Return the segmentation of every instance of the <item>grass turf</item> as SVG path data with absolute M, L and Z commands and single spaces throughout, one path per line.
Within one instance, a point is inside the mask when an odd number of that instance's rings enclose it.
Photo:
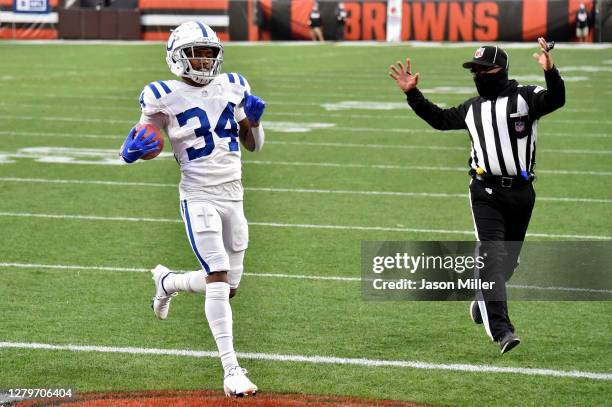
M 459 65 L 470 55 L 470 48 L 299 46 L 242 47 L 228 44 L 224 70 L 239 72 L 249 79 L 254 92 L 267 100 L 268 143 L 261 154 L 243 153 L 246 215 L 251 222 L 440 229 L 469 232 L 473 226 L 466 197 L 392 196 L 252 190 L 258 188 L 415 192 L 465 194 L 468 139 L 463 132 L 433 132 L 403 105 L 403 97 L 386 74 L 388 64 L 409 55 L 421 77 L 421 87 L 433 101 L 451 106 L 470 96 L 438 87 L 473 88 L 470 77 Z M 137 98 L 143 86 L 153 80 L 170 79 L 160 45 L 0 45 L 3 64 L 0 110 L 0 156 L 1 212 L 161 218 L 177 221 L 164 223 L 103 221 L 0 216 L 0 262 L 13 263 L 149 268 L 160 262 L 177 269 L 195 269 L 196 263 L 178 218 L 177 165 L 167 158 L 129 167 L 46 163 L 26 157 L 29 147 L 61 147 L 117 150 L 129 127 L 140 117 Z M 236 347 L 239 351 L 488 365 L 610 372 L 611 305 L 604 302 L 512 302 L 510 312 L 524 344 L 504 357 L 469 320 L 466 303 L 362 302 L 358 282 L 293 280 L 246 276 L 233 303 Z M 148 306 L 153 287 L 148 274 L 1 266 L 0 285 L 6 292 L 0 299 L 0 341 L 212 350 L 214 345 L 202 315 L 202 297 L 183 294 L 174 301 L 169 321 L 155 321 Z M 400 399 L 442 405 L 492 404 L 503 398 L 505 405 L 604 405 L 612 393 L 609 381 L 520 375 L 454 372 L 400 368 L 379 368 L 244 360 L 255 382 L 265 391 L 352 395 L 381 399 Z M 537 196 L 610 200 L 611 142 L 606 107 L 612 99 L 609 50 L 560 49 L 553 54 L 559 67 L 566 68 L 567 106 L 540 121 Z M 218 389 L 222 376 L 216 359 L 13 349 L 1 349 L 0 388 L 74 386 L 78 391 L 136 389 Z M 351 276 L 359 276 L 360 240 L 414 240 L 471 239 L 470 234 L 307 229 L 252 225 L 250 246 L 245 265 L 246 272 Z M 562 239 L 562 234 L 610 238 L 610 202 L 563 202 L 541 199 L 536 206 L 529 231 Z M 543 75 L 527 49 L 511 49 L 511 75 L 541 77 L 520 82 L 543 84 Z M 397 104 L 390 110 L 358 109 L 328 110 L 321 105 L 348 101 Z M 64 184 L 26 181 L 32 179 L 155 183 L 159 186 Z M 333 124 L 330 128 L 287 133 L 276 122 Z M 582 72 L 570 67 L 597 66 L 602 71 Z

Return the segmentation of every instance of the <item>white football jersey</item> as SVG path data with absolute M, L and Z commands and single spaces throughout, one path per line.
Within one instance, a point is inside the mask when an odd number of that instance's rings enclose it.
M 158 81 L 147 84 L 140 96 L 140 102 L 142 113 L 140 123 L 150 123 L 164 129 L 170 141 L 174 155 L 180 167 L 182 174 L 180 185 L 181 195 L 241 179 L 241 161 L 240 142 L 238 137 L 239 121 L 246 117 L 242 105 L 245 95 L 251 92 L 250 86 L 244 77 L 236 73 L 226 73 L 220 75 L 207 85 L 202 87 L 196 87 L 177 80 Z

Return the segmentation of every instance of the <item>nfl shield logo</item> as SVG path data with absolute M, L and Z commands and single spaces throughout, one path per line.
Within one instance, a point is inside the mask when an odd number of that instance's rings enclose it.
M 518 132 L 523 132 L 525 129 L 525 122 L 523 121 L 517 121 L 515 124 L 515 131 Z
M 484 53 L 485 50 L 484 47 L 481 47 L 475 51 L 474 58 L 477 59 L 482 57 Z

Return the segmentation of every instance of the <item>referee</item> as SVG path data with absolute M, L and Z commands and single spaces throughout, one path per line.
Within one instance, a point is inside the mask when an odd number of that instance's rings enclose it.
M 518 265 L 520 249 L 525 237 L 535 200 L 535 193 L 533 187 L 538 120 L 543 116 L 563 106 L 565 102 L 565 90 L 564 83 L 550 55 L 548 46 L 544 38 L 538 38 L 541 54 L 534 53 L 533 58 L 543 67 L 547 90 L 537 86 L 521 86 L 514 80 L 508 80 L 509 58 L 505 51 L 497 46 L 483 46 L 477 49 L 471 61 L 464 63 L 463 67 L 471 71 L 479 96 L 470 99 L 457 107 L 442 109 L 425 98 L 417 88 L 419 73 L 412 73 L 410 59 L 406 59 L 406 67 L 400 61 L 390 67 L 389 75 L 406 95 L 408 103 L 417 115 L 437 130 L 467 129 L 471 142 L 471 155 L 469 161 L 471 179 L 469 194 L 479 253 L 487 253 L 484 267 L 477 271 L 484 280 L 495 282 L 496 291 L 478 291 L 470 307 L 470 314 L 475 323 L 482 324 L 490 338 L 499 344 L 501 353 L 506 353 L 520 343 L 508 314 L 505 285 Z

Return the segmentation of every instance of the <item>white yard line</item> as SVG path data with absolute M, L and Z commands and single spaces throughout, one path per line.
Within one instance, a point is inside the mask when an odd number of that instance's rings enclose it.
M 328 146 L 347 148 L 409 148 L 414 148 L 467 151 L 469 147 L 437 146 L 394 144 L 378 144 L 334 142 L 309 142 L 273 141 L 267 141 L 272 144 Z M 451 135 L 462 134 L 462 131 L 443 132 L 432 129 L 417 129 L 409 127 L 384 129 L 365 127 L 346 127 L 338 126 L 334 123 L 332 127 L 314 128 L 310 132 L 327 130 L 336 131 L 363 132 L 375 133 L 380 132 L 391 132 L 395 133 Z M 84 138 L 121 139 L 125 138 L 124 134 L 109 135 L 79 134 L 44 132 L 10 131 L 0 131 L 0 135 L 8 136 L 55 137 Z M 608 138 L 612 137 L 612 133 L 572 133 L 540 132 L 539 135 L 543 137 L 575 137 Z M 134 124 L 137 119 L 131 120 L 112 120 L 92 118 L 86 119 L 67 117 L 51 117 L 44 120 L 78 122 L 79 120 L 100 123 L 119 123 Z M 543 149 L 539 152 L 575 154 L 612 154 L 611 150 L 565 149 Z M 33 116 L 0 116 L 5 118 L 9 117 L 24 120 L 32 120 Z M 325 118 L 325 114 L 311 114 L 319 118 Z M 263 123 L 275 123 L 268 120 Z M 349 114 L 347 118 L 353 117 Z M 359 118 L 360 115 L 353 115 Z
M 294 141 L 277 141 L 268 141 L 269 144 L 288 145 L 294 145 L 320 147 L 350 148 L 385 149 L 393 149 L 391 150 L 404 149 L 412 150 L 414 149 L 440 151 L 456 151 L 469 152 L 468 146 L 463 147 L 459 146 L 442 146 L 420 145 L 394 144 L 349 143 L 341 142 L 316 142 Z M 583 154 L 606 155 L 612 155 L 612 150 L 567 149 L 539 149 L 539 153 Z M 335 129 L 339 129 L 337 126 Z
M 469 146 L 438 146 L 411 144 L 385 144 L 363 143 L 331 142 L 286 141 L 278 140 L 268 140 L 265 144 L 280 145 L 309 146 L 314 147 L 352 148 L 404 150 L 456 151 L 465 152 L 469 152 Z M 113 135 L 107 134 L 103 135 L 89 134 L 78 134 L 58 133 L 36 132 L 10 131 L 0 131 L 0 136 L 11 136 L 48 137 L 85 138 L 90 139 L 113 139 L 119 142 L 124 139 L 124 134 L 119 134 Z M 563 154 L 578 155 L 612 155 L 612 150 L 598 149 L 600 150 L 582 149 L 540 149 L 539 153 Z M 430 129 L 389 129 L 412 133 L 427 132 Z M 310 131 L 324 130 L 326 128 L 312 128 Z M 332 129 L 341 130 L 343 128 L 336 127 Z
M 455 234 L 473 236 L 473 231 L 469 230 L 426 229 L 422 228 L 390 227 L 347 225 L 303 224 L 268 222 L 249 222 L 249 226 L 255 226 L 279 228 L 289 228 L 308 229 L 341 230 L 380 231 L 389 232 L 412 233 Z M 0 217 L 13 217 L 36 218 L 61 219 L 95 221 L 145 222 L 160 223 L 182 223 L 180 219 L 157 218 L 118 217 L 114 216 L 82 215 L 58 214 L 33 213 L 16 212 L 0 212 Z M 612 236 L 592 235 L 566 234 L 536 233 L 527 233 L 528 237 L 556 238 L 567 239 L 612 240 Z
M 260 192 L 285 193 L 335 194 L 373 196 L 417 197 L 430 198 L 451 198 L 466 199 L 466 194 L 414 192 L 376 191 L 346 190 L 315 189 L 295 188 L 252 187 L 251 187 L 245 187 L 245 191 Z M 140 187 L 163 188 L 177 188 L 177 184 L 163 183 L 133 182 L 121 181 L 74 180 L 8 177 L 0 177 L 0 182 L 31 183 L 56 184 L 97 185 L 117 186 Z M 538 201 L 563 202 L 602 203 L 612 203 L 612 199 L 594 198 L 564 197 L 537 197 Z
M 286 362 L 316 364 L 343 365 L 366 367 L 388 367 L 478 373 L 495 373 L 566 378 L 599 380 L 608 381 L 612 380 L 612 374 L 606 373 L 572 370 L 571 371 L 540 368 L 509 367 L 488 365 L 460 364 L 444 364 L 404 360 L 382 360 L 362 358 L 347 358 L 324 356 L 288 355 L 264 353 L 238 352 L 237 356 L 242 359 L 257 360 L 275 362 Z M 139 355 L 158 355 L 200 358 L 218 358 L 218 351 L 201 351 L 182 349 L 167 349 L 132 347 L 123 347 L 80 345 L 59 345 L 39 343 L 7 342 L 0 342 L 0 348 L 9 349 L 26 349 L 56 351 L 111 353 Z
M 151 270 L 147 268 L 136 268 L 101 266 L 88 266 L 72 265 L 50 264 L 39 264 L 8 262 L 0 262 L 0 268 L 8 268 L 29 269 L 38 270 L 42 269 L 61 270 L 75 270 L 98 271 L 147 273 Z M 255 277 L 304 280 L 323 281 L 362 282 L 361 277 L 349 277 L 328 275 L 324 276 L 274 273 L 246 272 L 243 275 Z M 539 286 L 519 284 L 508 284 L 506 287 L 530 290 L 547 291 L 580 292 L 612 294 L 612 290 L 574 287 L 550 286 Z M 195 270 L 179 270 L 173 269 L 174 272 L 181 273 L 191 272 Z
M 257 160 L 244 160 L 243 164 L 266 165 L 289 166 L 324 167 L 332 167 L 345 169 L 350 168 L 381 169 L 386 170 L 427 171 L 458 172 L 467 173 L 466 168 L 462 167 L 430 166 L 408 165 L 363 164 L 334 162 L 313 162 L 281 161 Z M 540 174 L 563 175 L 579 175 L 602 176 L 612 176 L 612 171 L 567 170 L 561 170 L 543 169 L 536 172 Z
M 327 111 L 313 112 L 300 112 L 300 117 L 335 118 L 378 119 L 382 116 L 388 119 L 407 120 L 420 120 L 417 115 L 406 114 L 410 111 L 409 104 L 405 103 L 404 109 L 390 109 L 377 111 L 378 114 L 366 113 L 370 111 L 366 106 L 362 109 L 346 109 L 346 111 L 339 113 L 335 113 Z M 113 111 L 138 112 L 138 107 L 134 105 L 130 106 L 126 105 L 115 105 L 109 106 L 93 105 L 79 106 L 78 109 L 83 109 L 97 111 Z M 0 102 L 0 107 L 15 108 L 47 108 L 51 109 L 59 107 L 55 104 L 43 103 L 16 103 Z M 592 113 L 600 113 L 605 111 L 598 109 L 576 108 L 564 108 L 563 110 L 569 112 Z M 269 103 L 270 106 L 281 106 L 304 105 L 304 102 L 286 101 L 281 101 L 275 100 Z M 266 113 L 266 117 L 273 116 L 286 116 L 295 117 L 295 111 L 289 111 L 284 112 L 278 111 L 270 111 Z M 313 102 L 306 105 L 320 106 L 325 104 Z M 404 114 L 397 114 L 392 111 L 405 110 Z M 82 76 L 91 75 L 87 72 L 83 72 Z M 355 111 L 361 111 L 361 113 Z

